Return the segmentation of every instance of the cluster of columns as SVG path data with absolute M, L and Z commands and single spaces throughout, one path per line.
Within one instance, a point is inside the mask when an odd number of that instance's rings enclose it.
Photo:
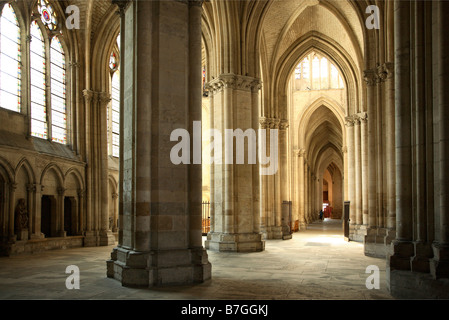
M 449 40 L 445 32 L 446 18 L 449 13 L 449 4 L 445 1 L 395 1 L 394 15 L 395 31 L 395 84 L 396 168 L 396 237 L 387 256 L 387 275 L 390 291 L 394 294 L 404 294 L 414 288 L 409 283 L 416 283 L 416 278 L 421 273 L 430 274 L 432 279 L 449 278 L 449 207 L 448 203 L 449 155 L 448 149 L 449 134 L 445 127 L 449 120 L 449 109 L 447 92 L 449 68 L 447 58 L 449 54 Z M 426 277 L 421 283 L 421 290 L 428 287 L 429 293 L 438 292 L 437 297 L 447 297 L 447 287 L 445 293 L 438 290 L 443 283 L 436 285 Z
M 320 180 L 316 172 L 312 168 L 310 161 L 307 158 L 307 154 L 305 148 L 301 148 L 293 151 L 294 160 L 293 163 L 295 169 L 293 174 L 294 178 L 294 198 L 293 215 L 298 222 L 299 230 L 305 229 L 308 224 L 314 221 L 318 218 L 318 213 L 322 207 L 322 194 L 320 194 Z
M 264 239 L 281 239 L 285 237 L 285 225 L 294 226 L 295 221 L 287 221 L 283 214 L 283 202 L 291 200 L 288 191 L 287 160 L 288 129 L 289 125 L 288 121 L 283 119 L 262 117 L 259 120 L 260 129 L 266 131 L 266 150 L 272 150 L 271 142 L 274 142 L 278 145 L 273 149 L 277 153 L 276 157 L 271 159 L 277 162 L 276 166 L 277 170 L 273 174 L 263 175 L 260 176 L 260 196 L 261 200 L 260 213 L 261 217 L 260 222 L 260 230 Z M 271 130 L 277 130 L 277 136 L 271 137 L 273 133 Z
M 207 249 L 221 251 L 228 251 L 247 252 L 264 250 L 264 244 L 260 230 L 260 191 L 259 163 L 251 164 L 248 159 L 241 164 L 237 164 L 235 151 L 232 159 L 224 159 L 219 163 L 214 163 L 211 167 L 211 184 L 210 189 L 211 215 L 211 228 L 205 245 Z M 252 77 L 234 74 L 222 74 L 208 84 L 210 96 L 210 126 L 223 134 L 226 130 L 241 130 L 245 133 L 248 129 L 258 132 L 258 100 L 260 85 L 260 80 Z M 224 139 L 222 146 L 213 146 L 222 150 L 221 154 L 225 155 L 231 147 L 225 144 L 231 142 Z M 249 138 L 243 150 L 246 156 L 252 142 Z M 260 147 L 260 141 L 258 141 L 256 149 Z M 232 149 L 236 149 L 233 144 Z
M 86 183 L 88 190 L 86 202 L 87 217 L 84 246 L 95 246 L 99 245 L 104 246 L 115 244 L 115 238 L 109 228 L 109 197 L 108 186 L 109 166 L 108 162 L 107 113 L 107 107 L 111 100 L 110 94 L 105 92 L 101 92 L 85 89 L 83 92 L 85 103 L 86 132 L 86 156 L 89 164 L 86 171 Z

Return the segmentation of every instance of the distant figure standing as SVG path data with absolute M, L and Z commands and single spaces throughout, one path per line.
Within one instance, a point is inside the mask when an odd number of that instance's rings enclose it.
M 320 220 L 323 220 L 323 212 L 324 211 L 320 210 L 319 217 Z

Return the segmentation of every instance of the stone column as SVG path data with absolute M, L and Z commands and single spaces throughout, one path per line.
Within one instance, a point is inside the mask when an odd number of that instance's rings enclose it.
M 435 179 L 435 184 L 439 193 L 435 195 L 436 199 L 435 204 L 435 211 L 440 213 L 436 215 L 436 232 L 437 236 L 433 245 L 434 258 L 431 261 L 430 267 L 432 276 L 436 279 L 449 277 L 449 173 L 449 134 L 447 129 L 447 125 L 449 121 L 449 98 L 448 93 L 449 83 L 448 79 L 449 69 L 449 63 L 448 59 L 449 53 L 449 44 L 447 32 L 447 17 L 449 13 L 449 3 L 445 1 L 436 1 L 431 5 L 433 6 L 432 19 L 435 30 L 433 33 L 434 37 L 432 51 L 436 59 L 436 65 L 434 77 L 435 81 L 435 100 L 438 101 L 434 107 L 434 115 L 439 118 L 434 119 L 435 133 L 437 137 L 435 147 L 437 150 L 437 159 L 435 159 L 435 172 L 439 172 Z
M 298 197 L 297 197 L 299 205 L 298 204 L 299 216 L 299 230 L 305 230 L 306 228 L 305 205 L 305 181 L 304 176 L 304 161 L 305 149 L 299 149 L 296 154 L 298 161 L 297 167 L 298 177 L 296 181 Z
M 411 66 L 410 51 L 410 1 L 395 1 L 394 17 L 395 29 L 395 92 L 396 96 L 395 103 L 396 159 L 396 240 L 393 241 L 392 251 L 387 259 L 387 267 L 391 270 L 395 269 L 404 270 L 410 270 L 411 265 L 410 260 L 414 250 L 412 242 L 413 238 L 413 231 L 412 226 L 413 222 L 412 191 L 412 154 L 411 149 L 412 145 L 411 136 L 411 87 L 410 70 Z
M 369 218 L 368 213 L 368 170 L 368 138 L 367 117 L 367 113 L 363 112 L 360 118 L 361 144 L 361 173 L 362 179 L 361 177 L 362 183 L 362 224 L 366 226 L 368 225 Z
M 261 176 L 260 193 L 260 211 L 261 209 L 260 217 L 261 215 L 260 224 L 260 231 L 264 240 L 270 238 L 268 228 L 269 222 L 268 220 L 270 215 L 269 211 L 270 211 L 269 203 L 270 195 L 270 176 L 266 175 Z M 260 125 L 260 129 L 266 131 L 266 142 L 267 150 L 269 150 L 270 146 L 269 130 L 270 128 L 269 120 L 265 117 L 259 118 Z
M 364 78 L 367 88 L 367 131 L 368 140 L 367 138 L 368 160 L 368 179 L 366 182 L 368 186 L 368 227 L 371 229 L 377 229 L 377 176 L 376 163 L 375 159 L 377 158 L 376 149 L 376 121 L 375 90 L 377 83 L 377 72 L 373 70 L 364 70 Z
M 17 188 L 17 184 L 15 183 L 10 183 L 9 186 L 9 216 L 8 231 L 8 235 L 9 241 L 10 241 L 14 243 L 15 241 L 14 222 L 15 224 L 15 212 L 16 200 L 15 193 Z
M 346 140 L 348 163 L 348 199 L 350 202 L 350 239 L 353 239 L 354 227 L 356 223 L 356 211 L 355 186 L 355 159 L 354 136 L 354 120 L 353 116 L 348 116 L 350 117 L 346 117 Z
M 355 202 L 355 223 L 359 226 L 363 224 L 362 215 L 362 172 L 361 149 L 361 124 L 360 115 L 356 114 L 353 118 L 354 122 L 354 149 L 355 183 L 355 192 L 354 196 Z
M 306 160 L 304 163 L 304 177 L 303 181 L 304 189 L 304 215 L 306 223 L 307 224 L 311 223 L 310 222 L 309 217 L 309 197 L 308 178 L 308 165 Z
M 36 193 L 36 185 L 34 184 L 29 184 L 26 186 L 27 192 L 27 201 L 28 221 L 28 227 L 29 237 L 30 239 L 33 232 L 34 226 L 36 219 L 35 195 Z
M 42 194 L 41 196 L 42 186 L 39 184 L 34 184 L 34 194 L 33 194 L 35 206 L 34 209 L 34 214 L 32 218 L 33 222 L 31 227 L 30 229 L 31 233 L 30 238 L 33 239 L 39 239 L 44 237 L 44 236 L 41 232 L 41 206 Z
M 113 195 L 112 193 L 113 205 L 113 217 L 112 232 L 117 232 L 118 228 L 117 222 L 118 216 L 118 195 L 119 194 L 115 193 Z
M 57 215 L 56 222 L 59 222 L 59 226 L 57 228 L 56 232 L 59 237 L 66 237 L 66 233 L 64 223 L 64 200 L 66 188 L 60 187 L 57 190 L 58 195 L 57 202 Z
M 123 215 L 123 232 L 118 245 L 113 251 L 107 265 L 107 276 L 117 278 L 124 286 L 150 286 L 184 284 L 203 282 L 211 277 L 211 267 L 204 249 L 199 242 L 201 238 L 201 219 L 198 219 L 197 208 L 201 209 L 201 178 L 199 164 L 192 164 L 191 158 L 198 161 L 196 153 L 191 156 L 191 140 L 195 143 L 202 137 L 194 137 L 191 127 L 194 121 L 201 121 L 201 105 L 195 94 L 191 97 L 191 90 L 201 89 L 201 78 L 193 75 L 190 67 L 197 65 L 192 59 L 202 59 L 197 53 L 200 6 L 202 1 L 133 1 L 125 8 L 121 23 L 125 25 L 125 45 L 122 49 L 127 57 L 121 78 L 124 82 L 123 111 L 124 130 L 122 158 L 123 174 L 119 177 L 123 192 L 119 194 Z M 178 133 L 194 138 L 188 141 L 181 139 L 181 143 L 188 143 L 188 148 L 181 150 L 188 153 L 190 160 L 178 164 L 176 156 L 172 152 L 176 144 L 172 138 Z
M 84 232 L 85 238 L 85 246 L 93 245 L 97 244 L 93 234 L 93 212 L 94 208 L 93 199 L 94 199 L 92 193 L 95 188 L 93 184 L 93 164 L 90 164 L 86 170 L 86 188 L 88 191 L 86 194 L 86 223 Z M 91 128 L 90 124 L 92 120 L 92 116 L 91 113 L 92 107 L 93 91 L 86 89 L 82 91 L 85 102 L 85 121 L 86 137 L 85 144 L 86 152 L 89 153 L 91 143 L 90 139 L 87 138 L 91 136 Z
M 390 62 L 387 62 L 381 66 L 379 74 L 380 80 L 384 83 L 385 89 L 384 91 L 385 95 L 385 116 L 386 125 L 385 154 L 385 158 L 386 166 L 385 170 L 386 174 L 386 200 L 387 206 L 386 208 L 387 214 L 386 222 L 387 234 L 386 242 L 388 245 L 395 236 L 396 218 L 396 184 L 395 151 L 395 139 L 390 139 L 387 137 L 393 137 L 395 133 L 395 104 L 394 71 L 394 64 Z
M 94 107 L 97 111 L 98 126 L 97 137 L 95 145 L 98 145 L 96 156 L 97 157 L 98 173 L 96 176 L 98 180 L 98 185 L 100 189 L 97 195 L 98 206 L 99 210 L 97 213 L 100 219 L 98 227 L 99 231 L 99 246 L 107 246 L 115 243 L 115 239 L 109 227 L 109 206 L 108 183 L 108 155 L 107 120 L 107 109 L 111 99 L 110 94 L 103 92 L 94 92 Z
M 222 145 L 223 165 L 213 163 L 215 184 L 214 193 L 214 217 L 215 221 L 214 232 L 209 233 L 205 248 L 212 250 L 246 252 L 264 250 L 264 243 L 258 227 L 260 223 L 259 191 L 259 165 L 256 158 L 256 164 L 249 163 L 248 151 L 251 145 L 256 142 L 258 125 L 254 121 L 254 117 L 258 118 L 258 92 L 260 88 L 260 80 L 250 77 L 233 74 L 222 74 L 208 84 L 210 94 L 214 95 L 214 126 L 221 132 L 223 137 Z M 237 163 L 235 143 L 244 143 L 244 163 Z M 240 129 L 241 135 L 246 135 L 248 139 L 238 139 Z
M 85 205 L 85 201 L 84 199 L 85 195 L 85 191 L 81 189 L 79 189 L 78 192 L 78 204 L 79 202 L 78 208 L 79 212 L 77 213 L 79 214 L 78 219 L 78 235 L 82 235 L 84 230 L 85 230 L 85 209 L 84 211 Z

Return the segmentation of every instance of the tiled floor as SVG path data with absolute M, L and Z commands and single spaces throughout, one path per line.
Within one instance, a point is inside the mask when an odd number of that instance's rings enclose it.
M 145 289 L 125 288 L 117 281 L 106 277 L 106 261 L 110 256 L 113 246 L 49 251 L 44 254 L 6 258 L 0 258 L 0 299 L 96 299 L 102 300 L 109 299 L 145 299 L 194 300 L 198 299 L 219 300 L 254 300 L 278 299 L 283 300 L 312 300 L 319 299 L 332 300 L 336 299 L 356 300 L 392 299 L 387 290 L 385 279 L 385 260 L 363 256 L 363 244 L 343 241 L 340 221 L 328 220 L 311 224 L 308 229 L 294 234 L 292 240 L 266 240 L 266 251 L 258 253 L 226 253 L 208 252 L 212 268 L 212 280 L 199 285 Z M 68 276 L 65 272 L 68 265 L 77 265 L 80 270 L 80 290 L 67 290 L 65 283 Z M 380 268 L 380 289 L 367 289 L 366 280 L 370 274 L 366 273 L 366 268 L 372 264 Z

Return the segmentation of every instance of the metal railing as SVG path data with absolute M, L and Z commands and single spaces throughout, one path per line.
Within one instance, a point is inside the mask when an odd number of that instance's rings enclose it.
M 210 202 L 208 201 L 203 201 L 202 204 L 202 232 L 203 236 L 208 235 L 206 234 L 210 232 Z

